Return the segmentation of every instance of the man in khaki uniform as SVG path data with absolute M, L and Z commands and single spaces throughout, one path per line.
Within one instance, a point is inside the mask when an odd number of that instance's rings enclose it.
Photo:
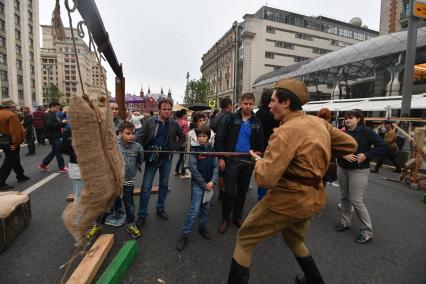
M 239 231 L 230 271 L 228 283 L 248 283 L 252 251 L 258 243 L 273 236 L 278 233 L 282 234 L 287 245 L 291 249 L 303 271 L 304 275 L 298 274 L 296 278 L 297 283 L 324 283 L 313 259 L 303 241 L 308 229 L 309 219 L 325 205 L 326 199 L 323 185 L 321 181 L 327 170 L 332 152 L 338 156 L 354 153 L 358 146 L 354 139 L 316 116 L 306 115 L 302 112 L 302 106 L 309 101 L 309 93 L 306 87 L 301 81 L 293 79 L 286 79 L 277 82 L 271 100 L 270 107 L 275 119 L 281 121 L 280 127 L 276 128 L 269 141 L 268 146 L 262 158 L 251 151 L 252 156 L 256 161 L 254 173 L 258 185 L 268 189 L 267 195 L 251 211 Z

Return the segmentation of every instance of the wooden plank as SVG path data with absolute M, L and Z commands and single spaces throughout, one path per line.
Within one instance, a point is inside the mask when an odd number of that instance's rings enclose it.
M 124 278 L 126 273 L 133 262 L 136 256 L 137 252 L 137 244 L 135 240 L 131 240 L 126 242 L 126 243 L 121 249 L 111 263 L 106 269 L 96 283 L 99 284 L 119 284 Z
M 101 234 L 91 248 L 89 253 L 85 256 L 66 283 L 69 284 L 89 284 L 92 282 L 105 258 L 109 252 L 113 244 L 114 240 L 114 234 Z
M 67 202 L 73 202 L 74 200 L 74 195 L 71 193 L 67 195 Z M 134 190 L 134 195 L 140 195 L 141 189 L 140 187 L 136 187 Z M 159 187 L 152 187 L 152 189 L 151 193 L 153 194 L 157 194 L 159 189 L 157 188 Z

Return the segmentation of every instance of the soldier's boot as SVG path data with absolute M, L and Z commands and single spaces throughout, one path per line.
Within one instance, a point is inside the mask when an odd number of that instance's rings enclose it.
M 242 266 L 233 258 L 232 260 L 230 272 L 229 274 L 227 283 L 230 284 L 248 284 L 249 276 L 249 268 L 247 268 Z
M 296 283 L 299 284 L 324 284 L 323 278 L 322 277 L 316 265 L 314 260 L 310 254 L 309 256 L 305 257 L 296 257 L 296 259 L 300 266 L 303 272 L 303 274 L 297 274 L 296 277 Z

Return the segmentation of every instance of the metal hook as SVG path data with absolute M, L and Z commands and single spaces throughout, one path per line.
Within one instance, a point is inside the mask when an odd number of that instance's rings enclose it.
M 65 6 L 69 13 L 70 11 L 71 13 L 75 11 L 77 8 L 77 4 L 76 0 L 73 0 L 74 5 L 71 9 L 69 5 L 69 0 L 65 0 Z

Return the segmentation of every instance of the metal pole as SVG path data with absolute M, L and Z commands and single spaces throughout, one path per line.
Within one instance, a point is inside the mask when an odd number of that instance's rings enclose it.
M 410 0 L 410 6 L 408 18 L 407 44 L 405 63 L 404 79 L 403 83 L 402 94 L 401 117 L 409 117 L 411 108 L 411 98 L 413 90 L 413 77 L 415 61 L 416 50 L 417 44 L 417 19 L 418 18 L 414 17 L 412 9 L 413 9 L 414 0 Z

